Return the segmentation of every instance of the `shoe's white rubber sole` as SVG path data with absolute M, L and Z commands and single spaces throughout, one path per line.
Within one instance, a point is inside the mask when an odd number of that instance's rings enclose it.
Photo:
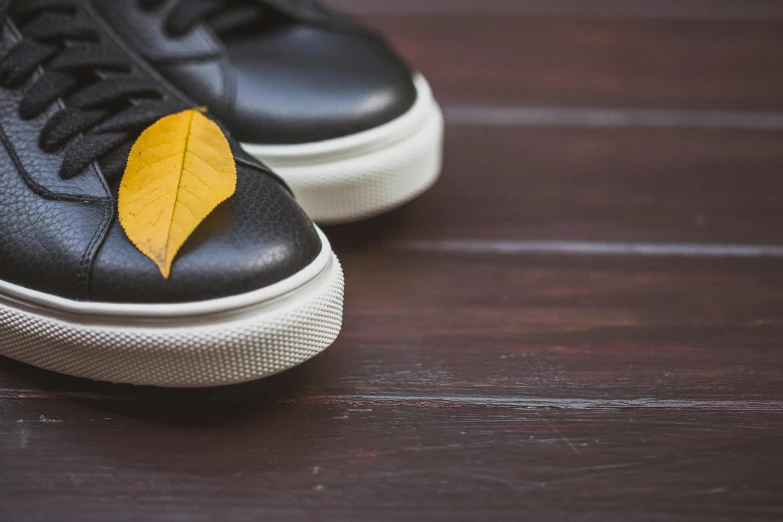
M 30 290 L 0 281 L 0 354 L 39 367 L 74 376 L 106 381 L 172 387 L 217 386 L 244 382 L 272 375 L 306 361 L 332 344 L 341 329 L 344 287 L 342 270 L 321 230 L 322 252 L 309 266 L 283 281 L 247 294 L 194 303 L 150 305 L 77 302 Z
M 418 93 L 416 104 L 406 113 L 393 121 L 368 131 L 345 137 L 318 142 L 293 145 L 268 145 L 242 144 L 245 150 L 269 166 L 289 184 L 300 203 L 314 221 L 321 224 L 335 224 L 355 221 L 386 212 L 415 198 L 435 183 L 442 169 L 444 124 L 443 114 L 423 76 L 419 75 L 414 78 Z

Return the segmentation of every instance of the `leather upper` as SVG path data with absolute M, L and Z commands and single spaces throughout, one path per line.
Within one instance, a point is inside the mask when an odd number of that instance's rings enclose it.
M 283 183 L 256 161 L 240 151 L 239 145 L 230 138 L 237 165 L 237 190 L 234 196 L 217 207 L 201 224 L 187 241 L 175 260 L 170 278 L 164 280 L 154 263 L 138 251 L 127 238 L 117 219 L 116 188 L 110 187 L 99 164 L 94 164 L 79 176 L 69 180 L 60 179 L 58 172 L 63 153 L 46 154 L 38 146 L 39 134 L 49 116 L 63 105 L 54 106 L 45 114 L 32 120 L 20 120 L 18 104 L 25 85 L 12 89 L 0 88 L 0 278 L 11 283 L 64 298 L 104 302 L 153 303 L 198 301 L 249 292 L 277 282 L 301 270 L 316 258 L 323 246 L 312 223 L 294 200 Z M 0 42 L 0 56 L 19 39 L 12 24 L 7 21 Z M 183 108 L 195 105 L 165 83 L 163 89 L 167 96 L 181 98 Z M 134 62 L 134 74 L 155 76 L 144 63 Z
M 377 35 L 330 15 L 319 18 L 304 12 L 299 17 L 291 0 L 260 0 L 271 9 L 284 10 L 285 22 L 220 36 L 205 22 L 183 35 L 173 36 L 166 31 L 165 19 L 172 7 L 172 1 L 153 9 L 142 8 L 137 0 L 90 0 L 114 30 L 171 82 L 192 98 L 205 105 L 224 122 L 239 141 L 256 144 L 299 144 L 345 136 L 367 130 L 391 121 L 408 111 L 417 99 L 410 69 Z
M 134 302 L 140 294 L 149 302 L 195 301 L 250 291 L 275 283 L 291 275 L 313 261 L 320 251 L 321 244 L 309 219 L 282 185 L 269 176 L 245 165 L 239 165 L 235 195 L 217 207 L 198 227 L 179 252 L 169 279 L 163 280 L 157 267 L 128 241 L 122 228 L 115 219 L 107 233 L 103 246 L 94 259 L 90 284 L 91 299 L 102 301 Z

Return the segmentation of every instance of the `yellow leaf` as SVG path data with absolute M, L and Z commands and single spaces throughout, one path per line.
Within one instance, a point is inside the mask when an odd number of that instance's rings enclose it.
M 119 219 L 128 237 L 139 250 L 155 262 L 164 278 L 168 278 L 174 258 L 187 239 L 216 206 L 233 195 L 236 189 L 236 166 L 228 141 L 219 127 L 197 110 L 187 110 L 160 119 L 143 132 L 132 148 L 119 191 Z

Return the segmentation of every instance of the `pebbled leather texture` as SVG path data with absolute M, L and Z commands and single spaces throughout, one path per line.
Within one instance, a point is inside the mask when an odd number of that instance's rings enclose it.
M 217 208 L 195 231 L 175 261 L 170 279 L 164 280 L 153 263 L 136 249 L 127 238 L 116 217 L 116 199 L 98 167 L 94 166 L 72 180 L 61 180 L 57 174 L 62 160 L 62 153 L 47 154 L 38 147 L 39 133 L 46 116 L 23 122 L 18 115 L 18 101 L 24 86 L 17 89 L 0 89 L 0 279 L 35 290 L 70 299 L 103 302 L 152 303 L 198 301 L 253 291 L 279 281 L 301 270 L 316 258 L 322 247 L 320 239 L 312 223 L 277 177 L 242 151 L 237 142 L 229 137 L 238 167 L 238 185 L 236 194 Z M 195 105 L 163 82 L 162 91 L 183 100 L 183 108 Z M 148 66 L 130 54 L 137 68 L 136 74 L 155 76 Z M 15 29 L 9 21 L 3 37 L 15 37 Z M 92 16 L 85 12 L 85 21 Z
M 150 11 L 140 7 L 138 0 L 90 0 L 115 31 L 172 83 L 193 99 L 208 106 L 211 112 L 224 122 L 238 141 L 257 144 L 300 144 L 346 136 L 374 128 L 403 115 L 416 101 L 416 92 L 410 69 L 380 37 L 366 29 L 354 30 L 356 26 L 330 14 L 322 8 L 312 8 L 307 1 L 297 6 L 298 0 L 258 0 L 263 4 L 288 16 L 289 22 L 251 32 L 245 31 L 220 38 L 205 23 L 181 37 L 170 36 L 164 29 L 164 18 L 171 8 L 172 1 Z
M 83 201 L 44 197 L 34 191 L 25 181 L 7 145 L 9 140 L 3 131 L 0 149 L 0 278 L 11 283 L 58 296 L 74 299 L 85 299 L 91 254 L 109 213 L 107 204 L 111 200 Z
M 320 251 L 321 245 L 312 223 L 284 188 L 273 179 L 243 165 L 239 165 L 236 194 L 213 211 L 186 242 L 176 259 L 169 280 L 163 280 L 156 266 L 130 243 L 119 223 L 115 221 L 93 266 L 90 293 L 92 299 L 103 302 L 182 302 L 230 296 L 270 285 L 292 275 L 314 260 Z

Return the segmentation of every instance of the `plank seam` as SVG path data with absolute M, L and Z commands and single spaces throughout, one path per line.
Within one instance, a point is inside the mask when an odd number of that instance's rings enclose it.
M 683 243 L 625 242 L 576 240 L 487 240 L 459 239 L 457 240 L 423 240 L 394 242 L 389 245 L 399 250 L 433 252 L 444 252 L 472 254 L 519 255 L 580 255 L 626 257 L 668 257 L 693 258 L 783 258 L 783 245 Z
M 572 107 L 449 105 L 444 108 L 448 125 L 504 127 L 556 127 L 579 128 L 647 128 L 779 131 L 783 129 L 783 112 L 764 112 L 708 110 L 581 107 Z
M 783 401 L 773 400 L 687 400 L 643 398 L 623 399 L 543 398 L 511 398 L 450 396 L 446 397 L 389 395 L 347 395 L 319 396 L 284 399 L 259 399 L 245 400 L 241 398 L 229 399 L 194 397 L 190 398 L 181 396 L 168 398 L 161 395 L 147 396 L 118 395 L 83 392 L 46 392 L 31 390 L 0 389 L 0 400 L 76 400 L 133 401 L 139 402 L 154 401 L 160 403 L 250 403 L 334 405 L 389 406 L 412 407 L 489 407 L 540 410 L 560 409 L 565 410 L 608 410 L 631 409 L 696 410 L 770 411 L 783 413 Z

